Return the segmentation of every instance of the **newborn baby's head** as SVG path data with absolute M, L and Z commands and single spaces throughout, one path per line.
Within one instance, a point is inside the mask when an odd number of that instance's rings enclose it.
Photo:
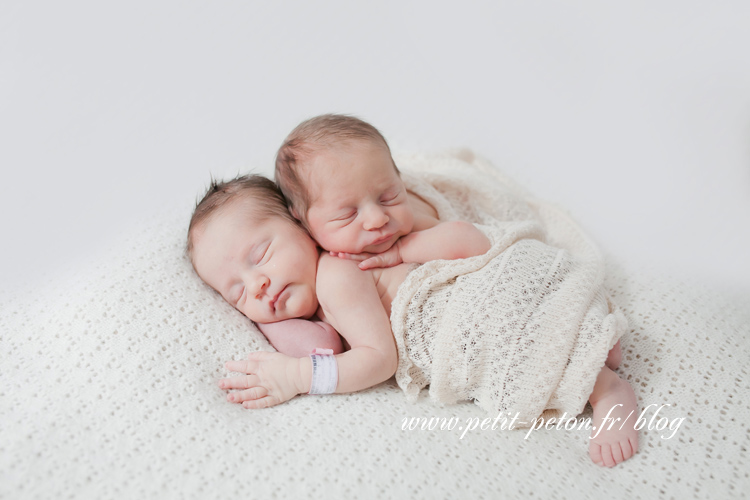
M 372 125 L 353 117 L 338 115 L 324 115 L 302 122 L 287 138 L 277 154 L 275 177 L 290 205 L 292 213 L 307 229 L 320 246 L 329 251 L 352 253 L 380 253 L 390 248 L 398 238 L 411 232 L 414 222 L 414 217 L 408 201 L 406 190 L 385 139 Z
M 317 245 L 289 213 L 283 197 L 272 181 L 257 175 L 247 175 L 227 182 L 213 183 L 195 209 L 188 231 L 187 251 L 195 270 L 202 280 L 219 293 L 228 302 L 254 322 L 271 323 L 292 318 L 308 318 L 314 315 L 318 307 L 315 289 L 318 255 Z

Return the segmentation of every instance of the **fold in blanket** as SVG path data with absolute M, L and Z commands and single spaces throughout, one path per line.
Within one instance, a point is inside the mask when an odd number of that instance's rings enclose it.
M 582 411 L 608 353 L 627 328 L 626 318 L 609 299 L 603 287 L 604 260 L 597 248 L 561 210 L 533 199 L 491 167 L 464 151 L 452 157 L 413 157 L 399 160 L 407 188 L 436 207 L 441 220 L 464 220 L 475 223 L 490 239 L 492 246 L 486 254 L 463 260 L 430 262 L 409 272 L 392 304 L 391 321 L 400 357 L 396 377 L 399 386 L 413 399 L 428 384 L 431 399 L 446 404 L 471 399 L 488 412 L 518 414 L 517 425 L 529 425 L 546 410 L 545 416 L 576 415 Z

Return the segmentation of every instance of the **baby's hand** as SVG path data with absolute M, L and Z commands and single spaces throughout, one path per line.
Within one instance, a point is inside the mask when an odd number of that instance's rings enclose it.
M 363 270 L 374 268 L 383 268 L 392 267 L 401 264 L 403 261 L 400 254 L 400 239 L 390 249 L 378 254 L 366 253 L 356 254 L 352 254 L 341 252 L 329 252 L 333 256 L 351 260 L 360 261 L 359 268 Z
M 225 366 L 228 370 L 244 373 L 248 375 L 220 379 L 219 387 L 223 389 L 240 389 L 227 395 L 227 400 L 231 402 L 240 403 L 246 408 L 263 408 L 280 404 L 309 389 L 301 388 L 300 364 L 299 360 L 279 353 L 265 352 L 253 352 L 248 355 L 248 360 L 227 362 Z

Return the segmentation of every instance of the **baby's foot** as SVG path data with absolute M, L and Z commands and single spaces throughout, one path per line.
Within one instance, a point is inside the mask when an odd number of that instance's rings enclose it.
M 605 362 L 605 365 L 612 370 L 616 370 L 619 366 L 621 362 L 622 356 L 621 345 L 619 339 L 614 347 L 609 351 L 608 356 Z
M 638 431 L 634 428 L 637 418 L 637 403 L 635 395 L 629 384 L 620 378 L 612 371 L 605 367 L 600 374 L 590 400 L 593 408 L 592 429 L 589 448 L 589 453 L 593 462 L 600 466 L 612 467 L 631 457 L 638 450 Z

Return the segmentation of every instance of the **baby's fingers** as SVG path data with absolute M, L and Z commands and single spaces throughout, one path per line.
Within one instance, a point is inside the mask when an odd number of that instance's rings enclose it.
M 236 361 L 236 360 L 229 361 L 224 364 L 226 368 L 231 371 L 250 374 L 252 373 L 256 373 L 261 363 L 268 358 L 278 354 L 265 351 L 257 351 L 249 354 L 248 353 L 247 360 Z
M 234 392 L 227 395 L 227 400 L 230 402 L 239 403 L 243 403 L 247 401 L 256 400 L 264 397 L 268 395 L 267 390 L 263 387 L 252 387 L 252 388 L 241 391 Z
M 342 252 L 335 252 L 331 251 L 330 254 L 332 256 L 344 259 L 358 261 L 362 261 L 368 258 L 371 254 L 354 254 Z
M 233 360 L 225 363 L 226 369 L 230 371 L 249 374 L 256 373 L 258 365 L 258 361 L 254 360 L 243 360 L 239 361 Z
M 251 374 L 250 375 L 226 378 L 219 380 L 219 387 L 223 389 L 245 389 L 257 386 L 260 379 L 255 375 Z
M 369 269 L 374 268 L 384 267 L 381 257 L 372 257 L 365 260 L 361 262 L 358 266 L 361 270 L 365 270 Z
M 245 401 L 243 404 L 243 407 L 249 409 L 258 409 L 270 407 L 278 404 L 278 401 L 275 397 L 268 396 L 258 399 Z
M 358 266 L 361 270 L 365 270 L 373 268 L 385 268 L 392 267 L 401 263 L 391 254 L 387 252 L 372 257 L 360 263 Z

